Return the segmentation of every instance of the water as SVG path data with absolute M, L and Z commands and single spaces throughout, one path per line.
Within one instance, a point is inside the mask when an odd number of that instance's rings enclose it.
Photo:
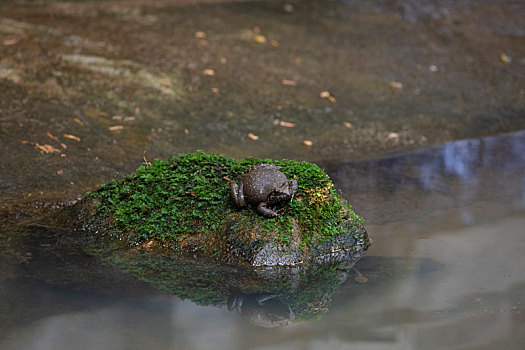
M 348 278 L 333 295 L 327 312 L 318 319 L 298 322 L 290 319 L 273 327 L 260 318 L 270 314 L 254 301 L 242 311 L 222 305 L 201 306 L 172 294 L 161 292 L 110 267 L 98 266 L 91 259 L 77 260 L 77 266 L 67 267 L 67 252 L 49 250 L 41 233 L 31 256 L 23 255 L 31 249 L 31 240 L 26 240 L 26 246 L 8 248 L 19 253 L 17 259 L 4 259 L 0 283 L 0 349 L 15 349 L 306 349 L 322 348 L 331 349 L 521 349 L 525 343 L 525 262 L 523 258 L 525 236 L 525 131 L 512 134 L 446 143 L 440 146 L 367 161 L 347 161 L 334 164 L 322 164 L 334 181 L 366 221 L 369 232 L 374 242 L 367 255 L 349 273 Z M 86 284 L 92 276 L 100 276 L 97 285 Z M 60 268 L 62 277 L 45 271 Z

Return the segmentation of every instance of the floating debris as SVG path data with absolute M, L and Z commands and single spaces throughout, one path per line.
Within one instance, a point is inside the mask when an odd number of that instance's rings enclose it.
M 184 134 L 189 134 L 189 129 L 185 128 L 184 130 Z
M 279 46 L 279 42 L 277 40 L 271 39 L 270 41 L 270 45 L 274 47 L 278 47 Z
M 218 93 L 220 91 L 219 88 L 213 88 L 210 90 L 214 93 Z
M 260 137 L 252 133 L 250 133 L 249 132 L 248 137 L 253 140 L 258 140 L 259 138 Z
M 56 174 L 60 176 L 63 175 L 64 172 L 63 169 L 60 169 L 56 171 Z
M 304 140 L 303 142 L 303 146 L 304 145 L 309 147 L 313 145 L 313 142 L 310 140 Z
M 121 125 L 115 125 L 117 126 L 112 126 L 107 129 L 110 131 L 116 131 L 121 130 L 125 127 Z
M 213 76 L 215 75 L 215 71 L 212 69 L 204 69 L 203 72 L 204 75 L 207 76 Z
M 437 65 L 432 64 L 432 65 L 429 66 L 429 70 L 432 72 L 437 72 L 438 70 L 438 69 Z
M 349 122 L 343 122 L 342 124 L 344 127 L 349 129 L 352 128 L 352 124 Z

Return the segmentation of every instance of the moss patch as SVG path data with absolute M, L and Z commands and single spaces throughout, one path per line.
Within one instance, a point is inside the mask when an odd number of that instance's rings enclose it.
M 226 244 L 222 238 L 229 231 L 240 232 L 243 241 L 264 242 L 272 241 L 282 245 L 293 244 L 301 246 L 302 250 L 309 251 L 315 244 L 328 241 L 337 235 L 349 231 L 349 226 L 362 227 L 362 219 L 351 210 L 349 205 L 335 189 L 328 176 L 315 164 L 290 160 L 278 160 L 250 158 L 238 161 L 221 155 L 200 152 L 180 154 L 167 161 L 155 160 L 152 164 L 139 167 L 136 172 L 124 179 L 103 185 L 97 190 L 87 194 L 86 199 L 97 204 L 89 214 L 91 223 L 95 222 L 106 227 L 105 236 L 116 242 L 121 242 L 131 247 L 150 243 L 179 251 L 200 249 L 207 254 L 218 255 L 231 248 L 231 241 Z M 282 166 L 281 171 L 290 179 L 297 179 L 299 189 L 291 202 L 282 204 L 280 208 L 281 214 L 273 219 L 264 218 L 252 209 L 239 210 L 230 197 L 228 183 L 230 179 L 238 180 L 247 168 L 257 163 L 267 163 Z M 363 233 L 356 233 L 356 239 L 363 239 Z M 102 230 L 94 230 L 99 234 Z

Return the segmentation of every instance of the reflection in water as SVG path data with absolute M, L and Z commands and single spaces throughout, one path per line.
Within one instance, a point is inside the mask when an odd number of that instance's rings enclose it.
M 354 271 L 350 266 L 296 276 L 290 283 L 261 286 L 240 273 L 233 280 L 213 269 L 195 266 L 177 278 L 165 278 L 184 270 L 183 262 L 159 262 L 158 281 L 149 281 L 159 289 L 176 291 L 175 295 L 162 292 L 108 267 L 98 267 L 90 260 L 83 262 L 69 255 L 67 250 L 51 249 L 52 237 L 46 238 L 45 230 L 36 231 L 40 240 L 23 239 L 20 244 L 13 242 L 0 255 L 0 349 L 141 349 L 206 349 L 305 349 L 324 348 L 347 349 L 522 349 L 525 342 L 525 269 L 524 250 L 525 131 L 515 134 L 464 141 L 376 160 L 325 164 L 326 170 L 357 211 L 367 219 L 367 226 L 374 242 L 366 257 L 358 262 Z M 213 288 L 206 288 L 206 283 L 217 281 Z M 170 279 L 180 283 L 168 285 Z
M 236 311 L 253 324 L 261 327 L 270 328 L 281 326 L 287 326 L 289 322 L 293 321 L 295 317 L 291 307 L 285 304 L 275 295 L 267 293 L 257 293 L 241 296 L 230 296 L 228 299 L 228 311 Z
M 517 210 L 525 208 L 525 131 L 503 136 L 448 142 L 439 147 L 430 148 L 370 161 L 352 161 L 334 164 L 321 164 L 332 179 L 337 188 L 341 189 L 358 213 L 364 215 L 367 223 L 386 223 L 412 217 L 419 217 L 454 207 L 462 207 L 457 220 L 469 225 L 475 221 L 467 206 L 487 200 L 495 200 L 499 203 L 510 203 Z

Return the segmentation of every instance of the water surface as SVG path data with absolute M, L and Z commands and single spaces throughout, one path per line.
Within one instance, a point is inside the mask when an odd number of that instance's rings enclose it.
M 348 275 L 348 279 L 331 298 L 327 313 L 312 321 L 289 321 L 272 328 L 263 327 L 254 318 L 222 306 L 201 306 L 168 293 L 157 291 L 146 284 L 106 267 L 96 267 L 90 260 L 77 264 L 76 269 L 87 276 L 98 268 L 104 279 L 95 287 L 82 285 L 82 278 L 43 280 L 45 268 L 53 269 L 59 258 L 25 256 L 30 246 L 8 248 L 19 257 L 3 267 L 0 282 L 0 349 L 167 349 L 310 349 L 322 347 L 329 349 L 353 348 L 358 349 L 521 349 L 525 343 L 525 261 L 523 257 L 525 240 L 525 131 L 512 134 L 447 143 L 440 146 L 368 161 L 351 161 L 323 165 L 335 183 L 365 219 L 374 243 L 367 254 Z

